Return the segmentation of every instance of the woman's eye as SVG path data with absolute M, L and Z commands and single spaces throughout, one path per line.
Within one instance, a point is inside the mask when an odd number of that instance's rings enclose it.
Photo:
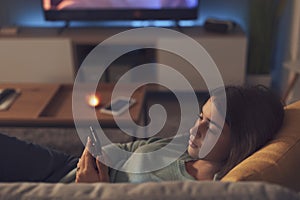
M 202 120 L 203 120 L 203 117 L 202 112 L 199 116 L 198 114 L 199 119 Z

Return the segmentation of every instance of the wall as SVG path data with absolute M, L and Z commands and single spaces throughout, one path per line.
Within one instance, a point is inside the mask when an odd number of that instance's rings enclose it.
M 299 35 L 300 33 L 299 26 L 300 18 L 299 20 L 300 14 L 299 16 L 300 5 L 298 1 L 299 0 L 290 0 L 289 3 L 287 10 L 290 11 L 290 10 L 295 12 L 295 14 L 292 12 L 286 12 L 285 15 L 285 21 L 291 23 L 282 24 L 279 33 L 283 32 L 285 33 L 284 37 L 280 37 L 285 40 L 287 45 L 284 46 L 281 56 L 282 56 L 284 61 L 288 62 L 298 60 L 300 59 L 300 39 Z M 300 80 L 298 77 L 298 79 L 291 93 L 291 94 L 287 100 L 287 103 L 289 103 L 300 99 Z M 283 88 L 286 88 L 289 77 L 289 73 L 294 70 L 288 70 L 290 69 L 283 68 L 282 70 Z M 282 30 L 286 30 L 287 31 L 282 31 Z M 296 66 L 294 67 L 298 67 L 300 66 Z

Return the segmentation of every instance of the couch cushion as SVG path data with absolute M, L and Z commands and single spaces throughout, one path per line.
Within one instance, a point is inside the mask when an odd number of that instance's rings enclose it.
M 161 183 L 152 182 L 137 184 L 120 183 L 120 184 L 99 183 L 89 184 L 66 184 L 28 183 L 0 183 L 0 199 L 10 200 L 21 199 L 37 199 L 44 200 L 57 199 L 62 200 L 66 199 L 79 200 L 101 199 L 110 200 L 137 200 L 141 199 L 143 200 L 162 199 L 166 200 L 197 199 L 205 200 L 210 199 L 250 200 L 254 199 L 275 200 L 281 200 L 283 199 L 296 200 L 300 199 L 298 194 L 286 188 L 281 187 L 277 185 L 265 184 L 261 182 L 243 182 L 231 183 L 208 181 L 187 181 L 179 182 L 159 182 Z
M 299 160 L 300 152 L 300 101 L 297 102 L 285 107 L 285 117 L 283 126 L 275 138 L 264 147 L 243 161 L 229 172 L 226 176 L 223 177 L 222 181 L 249 181 L 260 180 L 275 183 L 300 191 L 300 174 L 298 170 L 300 169 L 300 158 Z

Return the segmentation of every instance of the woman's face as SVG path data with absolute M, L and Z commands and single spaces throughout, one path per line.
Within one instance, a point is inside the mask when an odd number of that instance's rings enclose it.
M 220 116 L 213 103 L 212 98 L 210 98 L 204 105 L 200 114 L 194 125 L 190 130 L 190 138 L 189 142 L 188 151 L 189 155 L 194 158 L 198 158 L 198 155 L 206 134 L 214 134 L 218 131 L 221 131 L 221 134 L 212 150 L 202 159 L 220 162 L 226 160 L 229 154 L 230 150 L 230 128 L 225 122 L 223 128 L 218 121 L 211 121 L 211 117 L 212 115 L 216 116 Z

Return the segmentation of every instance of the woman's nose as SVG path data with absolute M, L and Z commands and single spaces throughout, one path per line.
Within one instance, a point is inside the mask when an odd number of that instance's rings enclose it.
M 191 135 L 196 136 L 198 131 L 198 126 L 192 126 L 194 127 L 190 128 L 190 133 Z
M 202 132 L 205 125 L 204 123 L 200 122 L 201 123 L 197 123 L 191 128 L 190 129 L 190 134 L 196 137 L 201 137 L 201 134 L 196 134 L 199 133 L 200 133 L 202 129 Z

